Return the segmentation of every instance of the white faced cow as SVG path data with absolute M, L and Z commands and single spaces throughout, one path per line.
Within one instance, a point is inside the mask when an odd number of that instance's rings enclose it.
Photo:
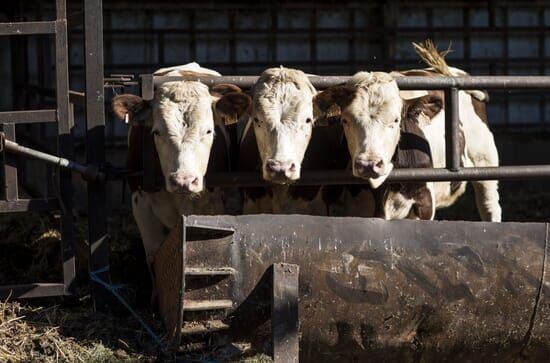
M 244 213 L 292 213 L 322 215 L 327 215 L 327 194 L 325 189 L 317 186 L 295 186 L 289 185 L 300 178 L 302 167 L 312 170 L 333 168 L 339 162 L 335 152 L 344 138 L 340 126 L 314 129 L 314 107 L 313 100 L 317 92 L 307 77 L 302 71 L 281 67 L 264 70 L 253 88 L 253 102 L 250 118 L 243 134 L 239 156 L 240 170 L 259 170 L 265 180 L 274 184 L 269 188 L 244 188 Z
M 353 76 L 346 85 L 328 88 L 322 96 L 326 105 L 333 103 L 341 108 L 341 117 L 352 161 L 353 174 L 367 180 L 373 188 L 378 188 L 384 181 L 394 166 L 392 161 L 399 141 L 404 104 L 403 95 L 407 99 L 415 98 L 419 96 L 438 96 L 432 92 L 424 92 L 411 96 L 409 92 L 400 93 L 393 76 L 416 75 L 436 75 L 434 71 L 412 71 L 399 74 L 390 74 L 379 72 L 360 72 Z M 459 114 L 463 139 L 462 145 L 462 166 L 498 166 L 498 155 L 492 134 L 486 124 L 485 105 L 469 93 L 460 92 Z M 417 124 L 429 143 L 434 167 L 445 167 L 445 139 L 444 112 L 434 112 L 438 107 L 434 106 L 432 101 L 427 100 L 417 116 Z M 501 221 L 501 213 L 497 181 L 481 181 L 473 183 L 479 213 L 483 221 Z M 465 191 L 465 183 L 433 182 L 433 196 L 436 208 L 446 207 L 452 204 Z M 405 215 L 410 203 L 396 203 L 405 207 Z M 391 214 L 398 216 L 403 213 L 394 209 Z M 441 106 L 442 102 L 434 102 Z M 475 96 L 483 93 L 478 91 Z
M 166 232 L 175 225 L 182 214 L 224 214 L 224 203 L 222 191 L 218 189 L 207 190 L 204 185 L 204 177 L 208 168 L 218 171 L 229 171 L 230 163 L 228 139 L 225 135 L 224 122 L 236 121 L 250 105 L 250 98 L 241 92 L 239 88 L 233 85 L 221 85 L 210 89 L 205 85 L 196 81 L 165 82 L 155 90 L 154 100 L 150 102 L 146 101 L 135 95 L 124 94 L 115 97 L 112 102 L 115 115 L 122 120 L 129 120 L 132 125 L 129 132 L 128 168 L 139 169 L 142 165 L 142 156 L 141 134 L 143 127 L 149 128 L 154 136 L 154 150 L 160 184 L 156 192 L 143 192 L 140 178 L 129 179 L 133 213 L 141 234 L 149 267 L 151 266 L 155 252 L 166 237 Z M 160 75 L 215 76 L 219 73 L 199 67 L 195 62 L 188 65 L 161 70 L 155 73 Z

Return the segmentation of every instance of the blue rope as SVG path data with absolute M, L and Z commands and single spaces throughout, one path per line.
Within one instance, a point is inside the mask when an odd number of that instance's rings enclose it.
M 157 345 L 164 349 L 164 346 L 161 340 L 152 330 L 138 314 L 130 306 L 118 292 L 118 288 L 119 289 L 125 285 L 120 284 L 118 285 L 113 285 L 106 282 L 101 279 L 98 274 L 110 271 L 108 266 L 105 266 L 97 270 L 90 272 L 90 279 L 95 282 L 100 284 L 112 293 L 122 304 L 134 317 L 142 326 L 153 339 Z

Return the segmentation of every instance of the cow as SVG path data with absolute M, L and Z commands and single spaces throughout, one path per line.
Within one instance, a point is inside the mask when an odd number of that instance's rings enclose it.
M 231 166 L 229 153 L 230 147 L 225 124 L 234 124 L 249 107 L 251 102 L 250 98 L 234 85 L 220 85 L 210 88 L 198 81 L 177 81 L 164 83 L 155 90 L 153 101 L 147 101 L 135 95 L 124 94 L 113 97 L 112 106 L 115 116 L 130 123 L 128 146 L 127 167 L 132 170 L 140 170 L 142 166 L 142 128 L 150 129 L 154 139 L 154 150 L 155 170 L 159 184 L 155 191 L 144 191 L 140 178 L 130 178 L 128 181 L 131 191 L 132 210 L 142 238 L 148 266 L 151 273 L 155 253 L 169 231 L 177 222 L 181 215 L 196 214 L 224 214 L 224 195 L 221 189 L 205 188 L 204 179 L 207 169 L 213 171 L 229 171 Z M 221 76 L 217 72 L 203 68 L 194 62 L 187 65 L 158 70 L 154 75 L 177 76 Z
M 334 197 L 328 188 L 317 186 L 292 186 L 294 182 L 300 178 L 302 168 L 312 170 L 335 169 L 341 167 L 342 160 L 336 151 L 342 148 L 344 138 L 342 127 L 338 124 L 325 127 L 315 127 L 316 113 L 313 101 L 317 92 L 303 71 L 281 67 L 265 69 L 252 89 L 252 105 L 240 144 L 239 159 L 239 171 L 259 171 L 264 179 L 272 184 L 268 187 L 244 188 L 244 201 L 243 210 L 244 214 L 259 213 L 292 213 L 316 215 L 327 215 L 329 205 Z
M 327 110 L 335 105 L 339 108 L 351 158 L 353 174 L 368 181 L 372 188 L 377 188 L 384 182 L 394 166 L 392 161 L 401 135 L 400 129 L 405 101 L 423 96 L 433 96 L 439 99 L 443 99 L 441 92 L 399 92 L 395 77 L 418 75 L 433 76 L 437 74 L 433 69 L 391 73 L 377 72 L 357 72 L 346 84 L 332 87 L 317 96 L 322 99 L 320 110 Z M 493 136 L 487 125 L 484 93 L 479 91 L 471 92 L 460 91 L 459 96 L 459 113 L 461 129 L 460 136 L 461 166 L 498 166 L 498 155 Z M 422 108 L 422 112 L 418 115 L 417 124 L 429 143 L 434 167 L 445 167 L 445 118 L 444 109 L 435 113 L 442 102 L 427 102 Z M 473 181 L 477 207 L 482 221 L 501 221 L 501 208 L 499 202 L 498 181 Z M 436 209 L 452 205 L 465 190 L 465 182 L 437 182 L 432 184 Z M 466 72 L 449 67 L 453 75 L 462 75 Z

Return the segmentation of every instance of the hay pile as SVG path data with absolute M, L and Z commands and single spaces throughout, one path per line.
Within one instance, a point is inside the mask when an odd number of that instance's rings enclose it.
M 92 315 L 84 309 L 79 309 L 70 311 L 57 305 L 47 307 L 24 305 L 17 302 L 1 302 L 0 307 L 0 362 L 98 362 L 153 361 L 157 358 L 155 348 L 151 346 L 146 349 L 136 350 L 135 340 L 138 336 L 144 341 L 148 338 L 129 321 Z M 108 336 L 115 334 L 119 337 L 111 341 Z M 75 329 L 80 331 L 77 335 Z

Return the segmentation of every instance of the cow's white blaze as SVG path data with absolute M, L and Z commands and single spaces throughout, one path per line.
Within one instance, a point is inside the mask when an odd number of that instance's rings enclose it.
M 392 160 L 400 135 L 400 120 L 402 104 L 397 85 L 394 79 L 386 73 L 374 72 L 358 72 L 348 82 L 348 87 L 355 90 L 355 96 L 349 105 L 341 110 L 341 116 L 351 157 L 353 175 L 367 179 L 373 187 L 378 187 L 385 179 L 393 167 Z
M 263 72 L 253 89 L 253 104 L 252 121 L 262 163 L 262 175 L 265 180 L 281 183 L 286 183 L 299 179 L 302 161 L 311 137 L 314 117 L 313 112 L 313 98 L 315 94 L 315 89 L 302 71 L 280 67 L 281 68 L 270 68 Z
M 212 108 L 212 98 L 206 85 L 192 81 L 172 82 L 165 83 L 156 90 L 153 106 L 153 121 L 152 130 L 165 182 L 166 188 L 169 192 L 199 192 L 203 190 L 203 178 L 206 172 L 214 135 L 214 118 Z

